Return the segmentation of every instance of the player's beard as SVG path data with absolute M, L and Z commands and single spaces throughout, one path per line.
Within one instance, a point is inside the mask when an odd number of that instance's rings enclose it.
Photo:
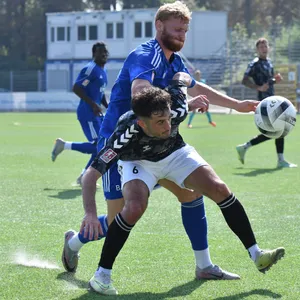
M 163 45 L 169 50 L 175 52 L 177 52 L 181 50 L 184 44 L 184 41 L 180 41 L 176 39 L 169 34 L 164 30 L 162 33 L 161 38 Z

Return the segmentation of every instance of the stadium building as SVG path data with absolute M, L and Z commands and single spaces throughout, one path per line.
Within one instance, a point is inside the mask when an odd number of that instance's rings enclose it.
M 101 40 L 107 43 L 110 53 L 110 58 L 106 66 L 108 75 L 108 90 L 110 90 L 123 63 L 129 52 L 141 43 L 153 37 L 155 33 L 154 17 L 157 9 L 148 9 L 138 10 L 131 10 L 52 13 L 46 14 L 47 18 L 47 60 L 45 65 L 46 85 L 46 91 L 70 91 L 73 83 L 79 71 L 91 58 L 91 48 L 94 43 Z M 221 76 L 225 57 L 227 34 L 227 12 L 195 11 L 192 15 L 192 19 L 184 48 L 181 53 L 187 64 L 191 69 L 195 67 L 200 68 L 208 83 L 211 76 Z

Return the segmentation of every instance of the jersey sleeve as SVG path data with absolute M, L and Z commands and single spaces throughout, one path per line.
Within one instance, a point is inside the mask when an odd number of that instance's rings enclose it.
M 249 63 L 247 68 L 244 74 L 244 76 L 251 77 L 253 77 L 255 70 L 255 63 L 256 61 L 255 60 Z
M 91 166 L 97 170 L 103 175 L 111 166 L 113 164 L 117 161 L 122 154 L 124 150 L 125 150 L 129 147 L 132 140 L 135 134 L 140 133 L 135 123 L 127 117 L 128 113 L 126 113 L 121 116 L 116 126 L 116 129 L 108 139 L 106 145 L 99 152 L 96 157 Z
M 86 67 L 82 69 L 77 78 L 75 82 L 75 84 L 79 86 L 84 89 L 86 89 L 90 82 L 92 82 L 96 79 L 95 68 L 87 67 Z
M 148 81 L 152 84 L 153 80 L 153 76 L 155 69 L 154 62 L 155 64 L 155 55 L 154 55 L 150 53 L 146 53 L 144 54 L 136 55 L 132 61 L 131 65 L 129 69 L 130 82 L 131 82 L 136 79 L 143 79 Z

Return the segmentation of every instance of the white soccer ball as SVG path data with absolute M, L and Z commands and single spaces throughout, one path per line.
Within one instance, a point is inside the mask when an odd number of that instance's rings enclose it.
M 281 96 L 270 96 L 261 101 L 257 107 L 255 113 L 255 123 L 260 132 L 267 137 L 276 139 L 284 137 L 294 128 L 296 121 L 296 110 L 293 104 L 287 99 Z

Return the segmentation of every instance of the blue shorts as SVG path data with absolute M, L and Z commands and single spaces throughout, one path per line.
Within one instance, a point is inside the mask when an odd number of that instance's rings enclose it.
M 92 121 L 82 120 L 78 120 L 80 123 L 84 134 L 89 142 L 93 142 L 98 140 L 98 135 L 103 119 L 103 117 L 98 117 L 100 118 L 97 118 Z
M 118 167 L 117 163 L 114 163 L 106 173 L 102 176 L 102 180 L 104 195 L 107 200 L 113 200 L 118 199 L 123 197 L 121 189 L 121 179 L 120 175 L 118 171 Z M 99 138 L 97 146 L 97 150 L 98 152 L 105 146 L 106 142 L 106 138 L 99 136 Z

